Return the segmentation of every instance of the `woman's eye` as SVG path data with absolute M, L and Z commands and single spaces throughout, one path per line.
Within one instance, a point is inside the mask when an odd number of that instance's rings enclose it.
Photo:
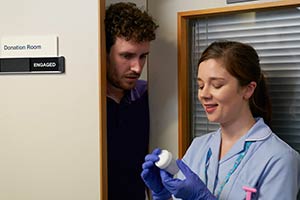
M 218 84 L 213 86 L 215 89 L 218 89 L 222 87 L 224 85 L 221 85 Z

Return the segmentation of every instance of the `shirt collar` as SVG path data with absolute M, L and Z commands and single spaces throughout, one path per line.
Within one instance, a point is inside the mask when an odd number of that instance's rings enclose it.
M 230 152 L 232 151 L 234 153 L 238 152 L 243 151 L 245 146 L 245 142 L 253 142 L 266 140 L 272 133 L 271 129 L 265 124 L 263 118 L 255 118 L 256 123 L 255 123 L 247 133 L 247 134 L 241 137 L 232 148 Z
M 147 82 L 143 80 L 138 80 L 135 87 L 133 89 L 126 91 L 124 96 L 123 99 L 128 103 L 130 103 L 137 100 L 141 98 L 143 94 L 147 91 Z
M 261 141 L 267 139 L 272 133 L 271 129 L 265 124 L 263 119 L 261 118 L 255 118 L 256 122 L 252 127 L 247 133 L 247 134 L 241 137 L 233 146 L 230 150 L 219 162 L 223 162 L 240 152 L 244 150 L 244 148 L 245 142 L 249 141 L 253 141 L 253 142 L 257 141 Z M 212 151 L 215 156 L 219 156 L 219 151 L 221 140 L 221 129 L 218 129 L 213 135 L 213 139 L 211 147 Z
M 256 122 L 253 126 L 248 132 L 246 135 L 245 141 L 261 141 L 266 139 L 272 134 L 272 130 L 265 124 L 263 118 L 255 118 Z
M 132 89 L 128 95 L 128 97 L 130 100 L 131 101 L 135 101 L 141 97 L 141 94 L 139 90 L 135 87 L 135 88 Z

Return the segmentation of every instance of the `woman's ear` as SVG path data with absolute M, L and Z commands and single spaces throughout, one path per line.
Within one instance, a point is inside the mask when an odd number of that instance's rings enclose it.
M 257 85 L 257 83 L 253 81 L 249 83 L 245 88 L 243 97 L 245 100 L 249 100 L 253 94 Z

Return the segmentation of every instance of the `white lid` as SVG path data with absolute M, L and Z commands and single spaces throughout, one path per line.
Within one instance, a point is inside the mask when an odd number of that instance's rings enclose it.
M 170 163 L 172 159 L 172 154 L 166 150 L 162 150 L 162 151 L 159 156 L 160 159 L 156 162 L 155 163 L 156 166 L 162 169 L 163 169 L 167 168 Z

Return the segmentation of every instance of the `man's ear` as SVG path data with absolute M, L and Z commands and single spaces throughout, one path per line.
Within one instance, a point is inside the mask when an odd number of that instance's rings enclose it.
M 243 98 L 246 100 L 250 99 L 250 98 L 253 94 L 257 85 L 257 83 L 253 81 L 249 83 L 245 88 Z

